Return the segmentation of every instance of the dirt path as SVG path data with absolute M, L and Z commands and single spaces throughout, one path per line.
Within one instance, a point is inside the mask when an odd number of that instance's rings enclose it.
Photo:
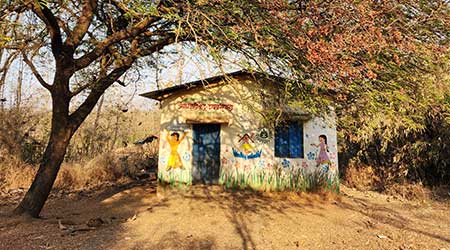
M 317 195 L 271 194 L 262 195 L 249 192 L 226 192 L 217 187 L 194 187 L 189 190 L 173 192 L 167 191 L 157 193 L 154 184 L 134 184 L 121 187 L 109 188 L 92 193 L 70 194 L 63 197 L 51 199 L 42 214 L 45 219 L 26 221 L 0 216 L 0 249 L 201 249 L 437 249 L 450 249 L 450 205 L 446 203 L 429 202 L 423 203 L 399 201 L 390 197 L 370 192 L 358 192 L 344 187 L 341 196 L 332 198 Z M 2 204 L 0 210 L 4 214 L 13 206 Z M 86 223 L 96 228 L 88 227 Z

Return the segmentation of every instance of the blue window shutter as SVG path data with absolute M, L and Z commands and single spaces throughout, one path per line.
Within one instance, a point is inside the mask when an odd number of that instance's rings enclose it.
M 279 126 L 281 127 L 276 127 L 275 132 L 275 156 L 278 157 L 288 157 L 289 155 L 289 130 L 285 127 Z
M 289 137 L 290 141 L 289 146 L 289 153 L 291 158 L 303 158 L 303 127 L 301 123 L 291 123 L 289 126 Z

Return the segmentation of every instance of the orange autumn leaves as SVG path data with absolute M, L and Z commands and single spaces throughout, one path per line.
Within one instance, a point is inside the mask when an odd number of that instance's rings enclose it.
M 445 31 L 450 29 L 448 22 L 443 21 L 448 15 L 448 4 L 441 0 L 431 2 L 407 0 L 380 1 L 376 0 L 350 0 L 334 1 L 310 0 L 306 1 L 268 0 L 215 0 L 191 9 L 188 22 L 196 31 L 201 41 L 208 46 L 225 48 L 241 52 L 252 60 L 286 72 L 293 78 L 305 84 L 314 83 L 314 88 L 329 89 L 345 96 L 355 84 L 365 84 L 370 85 L 377 81 L 388 82 L 400 75 L 397 71 L 418 72 L 417 62 L 423 63 L 425 57 L 448 50 L 448 43 L 442 42 L 449 35 Z M 208 13 L 208 18 L 204 20 L 205 13 Z M 195 22 L 202 24 L 197 27 Z M 439 22 L 438 26 L 432 22 Z

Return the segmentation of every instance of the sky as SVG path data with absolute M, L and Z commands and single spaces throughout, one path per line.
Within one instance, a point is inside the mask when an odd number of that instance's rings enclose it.
M 156 90 L 158 85 L 161 88 L 206 78 L 226 72 L 232 72 L 241 69 L 242 58 L 234 53 L 228 52 L 224 53 L 224 60 L 220 65 L 212 60 L 206 52 L 197 47 L 192 44 L 188 44 L 184 46 L 178 45 L 172 45 L 168 46 L 158 55 L 159 61 L 157 70 L 151 66 L 142 66 L 138 74 L 136 70 L 131 70 L 125 74 L 122 80 L 128 85 L 124 87 L 116 83 L 105 92 L 105 100 L 108 105 L 122 109 L 128 109 L 151 110 L 157 108 L 157 102 L 151 100 L 138 95 L 150 91 Z M 37 81 L 25 63 L 17 60 L 11 68 L 6 80 L 4 95 L 3 97 L 7 99 L 6 106 L 12 106 L 15 102 L 15 97 L 16 93 L 19 69 L 23 68 L 22 101 L 23 104 L 31 107 L 38 108 L 50 109 L 51 105 L 50 94 Z M 52 69 L 41 68 L 43 78 L 50 82 L 53 75 Z M 48 62 L 39 62 L 38 65 L 48 65 Z M 139 62 L 144 65 L 147 63 L 144 59 Z

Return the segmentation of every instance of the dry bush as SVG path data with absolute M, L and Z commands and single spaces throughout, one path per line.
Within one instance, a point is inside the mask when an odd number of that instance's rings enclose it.
M 398 198 L 410 200 L 421 200 L 419 201 L 434 199 L 432 200 L 445 201 L 450 200 L 450 186 L 446 185 L 443 185 L 432 187 L 427 186 L 420 182 L 416 183 L 401 181 L 398 175 L 398 171 L 394 171 L 390 168 L 384 168 L 367 166 L 360 163 L 357 164 L 353 161 L 351 161 L 346 170 L 343 180 L 346 186 L 362 191 L 379 191 L 385 194 L 393 196 Z
M 433 199 L 433 194 L 432 190 L 428 187 L 425 187 L 423 184 L 419 183 L 402 183 L 404 184 L 393 183 L 393 184 L 386 186 L 384 193 L 390 195 L 397 197 L 400 197 L 404 199 L 411 200 L 426 200 Z
M 68 148 L 66 158 L 66 162 L 77 162 L 86 161 L 95 157 L 101 154 L 116 150 L 118 148 L 133 146 L 134 142 L 145 138 L 151 135 L 159 135 L 159 113 L 156 111 L 144 112 L 146 111 L 128 111 L 126 113 L 112 109 L 105 109 L 98 117 L 96 113 L 91 114 L 75 134 Z
M 83 170 L 82 166 L 77 164 L 63 164 L 59 172 L 56 180 L 54 186 L 55 189 L 62 189 L 67 190 L 76 189 L 80 189 L 84 188 L 84 179 L 86 175 L 86 174 Z
M 54 187 L 55 190 L 74 190 L 94 188 L 123 180 L 128 180 L 140 177 L 142 170 L 151 168 L 156 169 L 157 159 L 153 155 L 158 142 L 154 142 L 143 146 L 132 146 L 115 151 L 104 153 L 85 163 L 63 163 L 57 177 Z M 11 189 L 24 188 L 28 188 L 32 181 L 37 170 L 37 166 L 25 163 L 20 158 L 0 158 L 0 190 L 6 191 Z
M 48 135 L 48 131 L 45 130 L 45 127 L 49 126 L 49 120 L 44 111 L 38 111 L 25 107 L 19 110 L 15 109 L 8 109 L 0 111 L 0 151 L 2 151 L 0 155 L 0 163 L 4 157 L 14 157 L 28 163 L 33 164 L 38 163 L 42 155 Z
M 86 176 L 86 185 L 97 185 L 101 183 L 113 181 L 119 180 L 118 179 L 125 176 L 125 169 L 123 165 L 120 160 L 116 158 L 114 154 L 109 152 L 101 155 L 88 162 L 85 166 Z
M 357 164 L 352 160 L 347 167 L 345 173 L 344 179 L 344 183 L 349 187 L 355 188 L 362 191 L 375 190 L 379 189 L 380 181 L 379 177 L 375 173 L 375 169 L 370 166 L 364 166 Z
M 95 112 L 90 116 L 74 136 L 68 149 L 66 157 L 55 182 L 54 188 L 67 190 L 93 187 L 117 181 L 122 178 L 133 178 L 142 172 L 143 168 L 156 164 L 158 151 L 158 141 L 142 145 L 136 145 L 132 143 L 148 136 L 158 134 L 159 128 L 159 113 L 152 111 L 130 111 L 125 113 L 109 108 L 105 108 L 98 117 Z M 50 117 L 48 112 L 24 107 L 19 110 L 13 108 L 0 110 L 0 191 L 21 188 L 28 188 L 36 173 L 48 136 L 50 125 Z M 122 146 L 122 142 L 129 145 L 125 148 L 115 149 Z
M 32 165 L 26 163 L 19 159 L 15 157 L 9 157 L 7 158 L 3 158 L 0 164 L 0 190 L 5 190 L 23 188 L 27 188 L 31 183 L 37 170 L 37 168 Z

